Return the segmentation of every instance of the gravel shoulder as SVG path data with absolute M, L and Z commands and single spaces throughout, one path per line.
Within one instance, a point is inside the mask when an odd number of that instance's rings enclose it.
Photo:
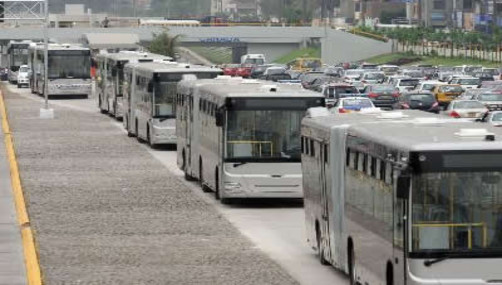
M 97 111 L 93 114 L 54 105 L 56 118 L 52 120 L 39 120 L 39 103 L 5 90 L 4 94 L 17 153 L 21 177 L 27 201 L 30 217 L 39 249 L 40 261 L 45 284 L 270 284 L 298 284 L 291 276 L 244 237 L 210 205 L 184 185 L 133 139 L 129 138 Z

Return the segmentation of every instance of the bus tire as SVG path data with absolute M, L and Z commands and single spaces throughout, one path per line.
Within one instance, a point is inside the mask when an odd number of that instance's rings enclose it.
M 210 192 L 210 189 L 206 186 L 204 182 L 203 167 L 203 162 L 201 156 L 199 159 L 199 183 L 201 188 L 203 192 Z
M 136 137 L 138 141 L 138 142 L 142 143 L 145 141 L 140 137 L 139 133 L 138 124 L 137 118 L 136 120 L 135 129 Z
M 130 128 L 129 121 L 128 117 L 126 117 L 126 126 L 127 136 L 130 137 L 134 137 L 134 134 L 130 132 Z
M 386 276 L 386 284 L 389 285 L 394 285 L 394 277 L 393 266 L 391 262 L 389 262 L 387 263 Z
M 151 137 L 150 130 L 149 126 L 147 124 L 147 142 L 149 146 L 153 149 L 157 148 L 156 147 L 156 145 L 152 143 Z
M 17 88 L 20 89 L 22 86 L 19 84 L 17 84 Z
M 348 266 L 350 285 L 358 285 L 356 273 L 356 257 L 354 251 L 354 247 L 352 241 L 353 240 L 349 240 L 348 245 Z
M 325 259 L 324 254 L 324 249 L 323 245 L 321 241 L 321 232 L 320 227 L 318 222 L 316 220 L 316 236 L 317 246 L 318 252 L 317 250 L 319 262 L 323 265 L 330 265 L 330 263 Z
M 102 102 L 101 95 L 99 95 L 99 104 L 100 112 L 103 114 L 107 113 L 106 112 L 102 107 Z

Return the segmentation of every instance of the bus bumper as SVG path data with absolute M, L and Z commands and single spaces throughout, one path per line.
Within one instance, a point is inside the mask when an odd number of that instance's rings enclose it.
M 156 126 L 154 125 L 152 129 L 151 143 L 155 145 L 170 144 L 176 144 L 176 134 L 175 127 L 164 127 Z
M 71 96 L 75 96 L 80 95 L 90 96 L 92 91 L 92 85 L 90 84 L 52 84 L 48 86 L 49 95 Z

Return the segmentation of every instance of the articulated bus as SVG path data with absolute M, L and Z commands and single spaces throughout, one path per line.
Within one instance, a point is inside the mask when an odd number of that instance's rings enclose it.
M 401 113 L 377 114 L 346 114 L 311 117 L 302 121 L 302 164 L 307 238 L 310 246 L 317 251 L 321 263 L 330 264 L 348 274 L 352 284 L 500 284 L 502 279 L 502 180 L 502 137 L 495 128 L 470 122 L 437 118 L 420 118 L 428 115 L 413 110 Z
M 178 110 L 176 124 L 178 165 L 185 173 L 185 179 L 199 179 L 203 191 L 214 191 L 217 199 L 224 203 L 230 202 L 235 198 L 303 198 L 300 156 L 300 127 L 302 118 L 309 107 L 324 106 L 324 97 L 317 93 L 301 89 L 301 87 L 288 85 L 279 86 L 257 80 L 220 80 L 184 80 L 178 85 L 177 106 Z
M 34 42 L 27 40 L 22 41 L 9 41 L 7 48 L 8 70 L 8 78 L 9 82 L 13 84 L 17 84 L 19 68 L 24 65 L 28 65 L 29 59 L 29 52 L 28 52 L 30 45 Z
M 215 78 L 222 73 L 221 69 L 195 65 L 181 64 L 173 62 L 148 62 L 146 63 L 133 63 L 127 64 L 125 69 L 124 100 L 124 124 L 129 136 L 135 136 L 141 141 L 146 141 L 153 147 L 159 145 L 176 144 L 176 133 L 175 129 L 176 111 L 176 107 L 175 103 L 177 90 L 177 85 L 184 77 L 189 76 L 205 79 Z
M 92 93 L 91 66 L 91 54 L 89 49 L 77 45 L 63 44 L 49 44 L 48 77 L 48 96 L 84 96 L 88 97 Z M 44 44 L 30 45 L 30 65 L 32 69 L 30 80 L 30 85 L 32 93 L 44 94 L 45 74 L 44 61 Z
M 98 54 L 96 57 L 97 66 L 96 92 L 98 95 L 98 104 L 102 113 L 108 113 L 120 120 L 123 116 L 122 107 L 124 76 L 124 68 L 127 63 L 163 61 L 172 61 L 171 57 L 164 56 L 155 54 L 136 51 L 121 51 L 117 53 L 110 53 Z

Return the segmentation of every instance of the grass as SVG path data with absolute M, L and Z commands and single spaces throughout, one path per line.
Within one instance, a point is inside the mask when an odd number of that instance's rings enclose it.
M 376 64 L 384 64 L 397 61 L 401 59 L 420 57 L 422 59 L 409 64 L 424 64 L 439 65 L 448 66 L 471 65 L 481 65 L 487 67 L 498 67 L 502 64 L 494 62 L 485 60 L 479 60 L 467 58 L 462 58 L 458 57 L 452 58 L 439 57 L 429 56 L 421 56 L 413 55 L 405 53 L 391 53 L 377 56 L 364 60 L 364 61 Z
M 321 56 L 321 49 L 319 48 L 303 48 L 305 49 L 301 49 L 295 50 L 275 60 L 274 62 L 281 64 L 286 64 L 300 57 L 313 57 L 320 58 Z
M 218 64 L 231 63 L 232 61 L 232 52 L 231 48 L 221 47 L 190 47 L 189 49 L 196 53 L 205 58 L 214 64 Z

